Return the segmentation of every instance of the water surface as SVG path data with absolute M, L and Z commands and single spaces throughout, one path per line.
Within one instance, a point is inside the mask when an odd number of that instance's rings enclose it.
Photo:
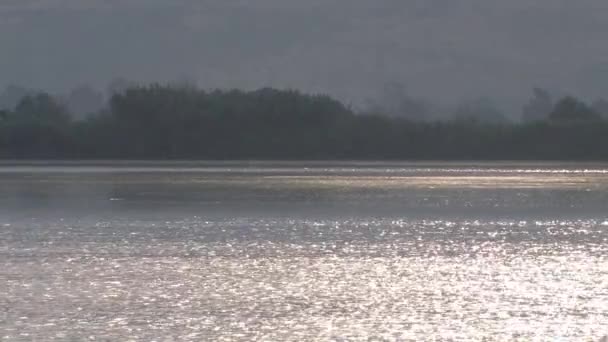
M 424 340 L 597 340 L 608 331 L 608 164 L 521 163 L 263 163 L 259 162 L 175 163 L 130 162 L 14 163 L 0 163 L 0 315 L 0 340 L 123 340 L 128 336 L 141 341 L 187 340 L 239 341 Z

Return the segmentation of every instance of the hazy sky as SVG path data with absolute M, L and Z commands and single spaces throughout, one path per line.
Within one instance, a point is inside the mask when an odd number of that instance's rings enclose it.
M 448 102 L 482 95 L 510 100 L 528 98 L 534 85 L 594 98 L 608 93 L 608 1 L 602 0 L 119 0 L 1 0 L 0 5 L 0 85 L 16 83 L 58 91 L 85 82 L 102 88 L 111 79 L 118 76 L 140 81 L 196 80 L 202 87 L 232 87 L 255 88 L 263 86 L 292 87 L 315 92 L 327 92 L 346 100 L 358 101 L 371 96 L 387 81 L 402 81 L 413 95 L 440 97 Z

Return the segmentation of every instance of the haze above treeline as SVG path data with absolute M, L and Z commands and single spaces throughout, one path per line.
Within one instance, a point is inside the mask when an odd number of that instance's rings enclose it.
M 516 120 L 533 87 L 546 89 L 557 98 L 570 93 L 590 103 L 603 96 L 608 88 L 608 45 L 605 37 L 608 30 L 608 2 L 601 0 L 558 1 L 554 0 L 519 0 L 499 1 L 477 0 L 258 0 L 254 1 L 174 0 L 88 0 L 0 0 L 0 89 L 12 83 L 57 94 L 67 94 L 74 85 L 87 84 L 102 90 L 117 75 L 143 84 L 184 79 L 208 89 L 214 88 L 251 90 L 261 88 L 298 89 L 306 93 L 324 93 L 361 110 L 369 100 L 377 100 L 385 84 L 402 83 L 410 97 L 426 99 L 434 105 L 451 108 L 481 98 L 488 99 L 505 114 Z
M 108 89 L 107 98 L 90 88 L 80 87 L 66 97 L 52 96 L 46 93 L 10 87 L 3 94 L 2 101 L 15 100 L 8 108 L 0 111 L 0 158 L 9 159 L 342 159 L 482 159 L 503 160 L 526 159 L 559 160 L 608 160 L 608 103 L 600 100 L 591 105 L 571 96 L 554 99 L 547 91 L 537 88 L 523 110 L 523 121 L 517 122 L 509 121 L 488 103 L 481 101 L 455 107 L 451 115 L 439 120 L 427 117 L 425 104 L 404 95 L 396 85 L 386 88 L 386 101 L 373 103 L 366 111 L 358 111 L 327 95 L 266 88 L 250 91 L 236 90 L 204 90 L 188 83 L 139 85 L 117 80 Z M 98 106 L 87 107 L 92 98 Z

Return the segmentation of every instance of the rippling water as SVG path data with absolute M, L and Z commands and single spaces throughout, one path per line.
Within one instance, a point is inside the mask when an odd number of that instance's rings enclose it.
M 554 340 L 597 340 L 608 333 L 608 164 L 449 163 L 121 163 L 0 164 L 0 340 L 79 341 L 83 340 L 200 341 L 371 341 L 451 340 L 455 341 Z

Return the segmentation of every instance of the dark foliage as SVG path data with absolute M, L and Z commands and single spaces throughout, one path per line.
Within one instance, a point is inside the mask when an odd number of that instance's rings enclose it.
M 517 124 L 502 120 L 480 121 L 473 118 L 485 107 L 466 108 L 465 115 L 454 120 L 441 122 L 415 122 L 402 118 L 356 114 L 339 102 L 325 95 L 307 95 L 294 91 L 263 89 L 255 91 L 205 91 L 186 86 L 178 87 L 154 85 L 142 87 L 133 87 L 114 93 L 105 110 L 83 121 L 72 121 L 63 106 L 46 94 L 25 96 L 13 109 L 0 111 L 0 158 L 107 158 L 130 159 L 548 159 L 575 160 L 608 160 L 608 124 L 590 107 L 575 99 L 567 98 L 558 102 L 546 119 Z
M 550 120 L 557 121 L 592 121 L 600 119 L 600 115 L 594 111 L 591 107 L 573 97 L 566 97 L 559 101 L 549 116 Z

